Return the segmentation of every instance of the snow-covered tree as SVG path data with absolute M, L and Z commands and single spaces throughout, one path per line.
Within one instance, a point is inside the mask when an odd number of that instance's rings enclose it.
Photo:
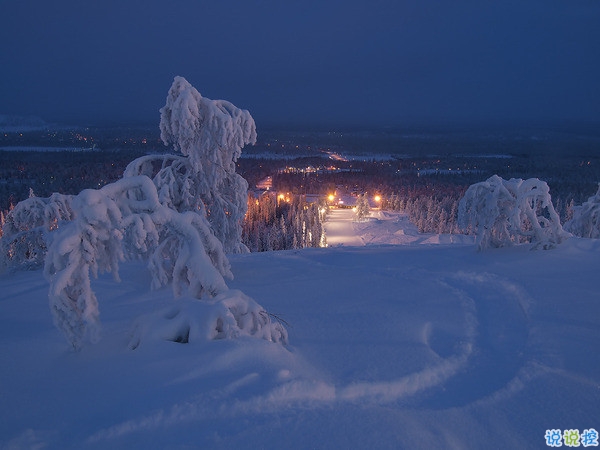
M 243 220 L 247 210 L 247 181 L 236 172 L 236 162 L 244 145 L 256 143 L 256 130 L 254 121 L 249 112 L 236 107 L 228 101 L 204 98 L 184 77 L 176 77 L 168 93 L 165 106 L 161 110 L 161 138 L 165 145 L 172 145 L 184 156 L 146 156 L 133 161 L 126 169 L 125 176 L 146 175 L 152 177 L 158 189 L 160 202 L 179 211 L 192 211 L 206 215 L 215 235 L 222 242 L 226 253 L 248 251 L 241 241 Z
M 598 191 L 580 206 L 573 206 L 572 209 L 573 217 L 565 224 L 564 229 L 579 237 L 594 238 L 600 238 L 600 184 L 598 190 Z
M 1 265 L 39 264 L 44 259 L 44 272 L 50 283 L 50 305 L 55 323 L 76 350 L 87 340 L 98 340 L 100 327 L 98 302 L 92 289 L 91 278 L 108 271 L 117 279 L 119 262 L 131 258 L 145 258 L 152 273 L 152 286 L 156 289 L 171 283 L 174 295 L 191 301 L 202 300 L 206 306 L 182 308 L 182 321 L 187 313 L 207 310 L 208 318 L 188 317 L 186 323 L 204 323 L 205 336 L 216 339 L 247 335 L 284 343 L 288 341 L 286 329 L 253 300 L 238 291 L 229 290 L 224 279 L 232 277 L 226 251 L 241 251 L 245 248 L 241 241 L 241 222 L 246 211 L 247 182 L 235 172 L 235 164 L 243 146 L 256 140 L 255 124 L 249 113 L 238 109 L 228 102 L 205 99 L 181 77 L 177 77 L 170 90 L 166 105 L 161 111 L 161 134 L 165 144 L 171 142 L 183 155 L 148 156 L 137 159 L 128 166 L 122 179 L 96 190 L 87 189 L 74 196 L 53 195 L 47 200 L 32 195 L 9 213 L 3 228 Z M 140 340 L 149 333 L 135 334 Z
M 370 212 L 370 208 L 368 198 L 365 192 L 362 194 L 358 195 L 355 208 L 356 208 L 356 212 L 357 220 L 360 221 L 369 216 Z
M 259 198 L 249 197 L 247 214 L 244 223 L 243 235 L 244 243 L 254 252 L 310 247 L 326 247 L 326 239 L 323 224 L 325 217 L 325 213 L 321 211 L 325 206 L 314 203 L 308 203 L 305 196 L 299 195 L 293 195 L 286 201 L 282 201 L 277 205 L 275 196 L 266 194 Z
M 51 282 L 50 293 L 50 304 L 56 325 L 65 335 L 74 348 L 79 348 L 87 333 L 93 342 L 98 336 L 99 316 L 97 300 L 91 288 L 90 275 L 96 276 L 100 272 L 111 272 L 118 279 L 118 262 L 135 253 L 149 253 L 155 288 L 170 281 L 176 293 L 180 292 L 181 284 L 188 284 L 193 295 L 201 295 L 203 290 L 207 290 L 215 295 L 227 289 L 222 274 L 230 275 L 229 267 L 219 242 L 211 235 L 207 225 L 194 227 L 185 217 L 160 204 L 152 181 L 146 177 L 141 176 L 123 179 L 97 190 L 85 190 L 73 199 L 72 205 L 76 218 L 57 232 L 49 248 L 45 264 L 45 273 Z M 209 243 L 208 252 L 203 244 L 203 240 Z M 208 253 L 213 255 L 211 264 Z
M 72 220 L 73 214 L 71 207 L 72 196 L 55 193 L 48 198 L 41 198 L 34 195 L 20 202 L 7 214 L 2 227 L 2 240 L 0 240 L 0 265 L 14 269 L 39 269 L 43 264 L 47 249 L 48 233 L 57 229 L 61 223 Z
M 120 261 L 138 256 L 148 257 L 154 289 L 171 283 L 175 296 L 199 299 L 229 298 L 228 289 L 223 277 L 232 278 L 229 264 L 220 241 L 215 237 L 205 217 L 191 212 L 180 213 L 161 204 L 155 184 L 146 176 L 124 178 L 97 190 L 84 190 L 72 200 L 75 219 L 57 231 L 48 250 L 44 271 L 50 282 L 50 305 L 55 323 L 75 349 L 79 349 L 86 339 L 95 340 L 99 337 L 99 313 L 98 302 L 91 286 L 91 277 L 103 272 L 111 272 L 118 280 L 118 266 Z M 215 318 L 215 327 L 219 328 L 232 320 L 244 326 L 245 321 L 252 320 L 247 315 L 255 316 L 256 327 L 246 334 L 266 336 L 271 340 L 286 341 L 288 335 L 280 324 L 271 322 L 265 311 L 253 301 L 244 308 L 239 307 L 240 300 L 235 302 L 235 310 L 226 308 L 212 301 L 216 308 L 227 312 L 226 317 Z M 233 336 L 233 331 L 226 336 Z
M 559 218 L 552 204 L 548 185 L 535 177 L 527 180 L 517 179 L 505 180 L 495 174 L 487 180 L 470 186 L 459 203 L 459 225 L 463 230 L 475 232 L 478 249 L 507 246 L 517 243 L 530 242 L 537 248 L 552 248 L 569 234 L 563 231 Z

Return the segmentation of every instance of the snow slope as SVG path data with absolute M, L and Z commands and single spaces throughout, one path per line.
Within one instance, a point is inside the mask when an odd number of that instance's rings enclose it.
M 123 264 L 121 284 L 104 275 L 93 284 L 100 303 L 104 339 L 73 354 L 52 324 L 47 304 L 47 285 L 39 271 L 0 276 L 0 448 L 95 449 L 282 448 L 546 448 L 544 436 L 546 429 L 600 429 L 600 359 L 597 347 L 600 340 L 600 241 L 573 238 L 552 251 L 530 251 L 523 247 L 477 253 L 472 245 L 387 245 L 382 237 L 415 236 L 414 242 L 443 242 L 446 237 L 419 238 L 410 227 L 393 229 L 405 219 L 376 217 L 364 224 L 336 223 L 335 214 L 328 225 L 330 248 L 237 255 L 230 257 L 235 280 L 229 286 L 243 291 L 287 323 L 290 341 L 289 347 L 249 338 L 223 341 L 179 343 L 156 340 L 129 351 L 127 344 L 135 317 L 159 310 L 164 324 L 175 319 L 180 308 L 167 289 L 150 292 L 148 275 L 140 263 Z
M 350 209 L 331 209 L 328 215 L 328 220 L 325 224 L 328 246 L 348 245 L 355 246 L 380 244 L 403 245 L 430 244 L 474 244 L 473 236 L 457 235 L 447 235 L 419 233 L 416 226 L 409 221 L 407 214 L 376 209 L 371 210 L 370 216 L 364 220 L 357 223 L 355 213 Z

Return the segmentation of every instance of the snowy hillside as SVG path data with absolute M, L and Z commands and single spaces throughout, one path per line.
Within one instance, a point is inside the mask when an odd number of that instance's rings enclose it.
M 546 448 L 545 430 L 600 430 L 600 281 L 600 241 L 572 238 L 551 251 L 529 251 L 525 246 L 477 253 L 470 238 L 456 246 L 457 237 L 419 235 L 403 216 L 375 213 L 369 222 L 353 223 L 342 213 L 334 211 L 327 226 L 329 248 L 236 255 L 230 257 L 235 278 L 228 286 L 242 290 L 287 324 L 290 345 L 286 346 L 252 338 L 182 343 L 156 339 L 131 350 L 127 347 L 135 318 L 154 313 L 157 327 L 168 326 L 189 303 L 173 301 L 170 288 L 150 292 L 150 277 L 140 263 L 123 264 L 120 284 L 103 275 L 93 285 L 99 301 L 103 327 L 101 342 L 74 353 L 53 325 L 48 305 L 48 284 L 39 271 L 0 276 L 0 449 L 40 448 L 53 449 L 337 448 Z
M 357 222 L 355 214 L 349 209 L 334 209 L 329 212 L 329 220 L 325 224 L 328 246 L 350 245 L 356 246 L 382 244 L 401 245 L 434 244 L 474 244 L 473 236 L 457 235 L 444 235 L 419 233 L 416 226 L 410 222 L 407 215 L 395 212 L 383 211 L 375 209 L 371 211 L 369 217 L 362 221 Z

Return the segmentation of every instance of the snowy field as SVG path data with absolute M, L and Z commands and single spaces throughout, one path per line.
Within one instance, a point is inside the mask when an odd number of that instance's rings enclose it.
M 256 339 L 174 342 L 156 339 L 131 350 L 127 347 L 135 318 L 156 312 L 157 327 L 167 326 L 186 305 L 173 300 L 170 290 L 149 291 L 150 279 L 141 263 L 123 264 L 120 284 L 103 275 L 93 285 L 100 303 L 103 339 L 75 354 L 52 324 L 48 303 L 48 285 L 39 271 L 0 276 L 0 449 L 125 449 L 314 448 L 525 449 L 546 448 L 546 429 L 600 430 L 600 241 L 573 238 L 551 251 L 529 251 L 525 246 L 477 253 L 471 240 L 447 236 L 419 235 L 403 216 L 375 212 L 369 221 L 354 224 L 344 211 L 334 211 L 327 226 L 329 248 L 239 255 L 230 257 L 235 278 L 228 286 L 242 290 L 287 324 L 290 343 L 288 347 Z

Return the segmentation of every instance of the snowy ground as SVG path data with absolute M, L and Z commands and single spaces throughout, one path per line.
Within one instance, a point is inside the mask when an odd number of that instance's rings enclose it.
M 356 221 L 356 216 L 352 209 L 332 209 L 328 216 L 328 220 L 325 224 L 328 246 L 356 246 L 380 244 L 403 245 L 430 244 L 473 244 L 474 240 L 471 236 L 457 235 L 422 234 L 418 232 L 417 227 L 410 222 L 406 214 L 390 212 L 373 209 L 368 217 L 359 222 Z
M 93 286 L 99 299 L 104 339 L 73 354 L 52 324 L 47 302 L 47 285 L 40 272 L 0 276 L 0 448 L 99 449 L 286 448 L 512 448 L 547 448 L 544 436 L 547 429 L 600 429 L 600 281 L 600 241 L 572 239 L 552 251 L 530 251 L 522 247 L 477 253 L 472 245 L 445 245 L 449 237 L 419 236 L 403 217 L 376 213 L 372 220 L 357 225 L 334 213 L 327 227 L 330 248 L 231 256 L 235 279 L 229 286 L 245 292 L 287 323 L 291 342 L 288 347 L 252 339 L 181 343 L 166 341 L 146 342 L 133 351 L 127 345 L 134 318 L 166 308 L 162 321 L 175 320 L 178 306 L 168 290 L 150 292 L 148 276 L 140 264 L 124 264 L 119 285 L 104 275 Z

